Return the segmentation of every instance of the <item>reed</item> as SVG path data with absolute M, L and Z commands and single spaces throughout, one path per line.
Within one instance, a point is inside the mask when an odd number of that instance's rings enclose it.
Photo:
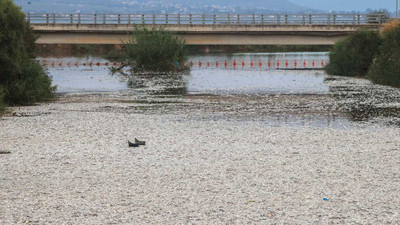
M 383 27 L 382 27 L 380 32 L 384 35 L 387 33 L 396 29 L 399 27 L 400 21 L 399 19 L 394 19 L 384 24 Z

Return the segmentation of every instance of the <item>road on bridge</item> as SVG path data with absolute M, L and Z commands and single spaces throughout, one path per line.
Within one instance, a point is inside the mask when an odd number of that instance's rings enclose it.
M 212 14 L 54 14 L 36 14 L 28 13 L 27 18 L 36 33 L 41 36 L 36 43 L 43 44 L 119 44 L 127 39 L 127 35 L 138 25 L 145 26 L 150 29 L 157 28 L 161 26 L 165 29 L 173 32 L 185 39 L 187 44 L 192 45 L 333 45 L 336 41 L 361 28 L 373 30 L 379 30 L 380 26 L 388 20 L 381 14 L 374 15 L 360 14 L 322 14 L 314 15 L 298 14 L 276 15 L 253 14 L 248 15 Z

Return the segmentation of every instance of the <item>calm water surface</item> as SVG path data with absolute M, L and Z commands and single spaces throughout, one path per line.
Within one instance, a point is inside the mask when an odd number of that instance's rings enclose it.
M 188 93 L 198 93 L 209 94 L 234 93 L 241 94 L 245 93 L 254 94 L 277 93 L 326 93 L 330 89 L 323 83 L 324 77 L 323 72 L 311 71 L 304 71 L 278 70 L 275 63 L 280 60 L 280 69 L 286 69 L 285 64 L 288 60 L 288 69 L 294 68 L 294 60 L 298 61 L 299 68 L 302 67 L 301 63 L 306 61 L 309 68 L 313 60 L 317 62 L 328 61 L 327 53 L 269 53 L 247 54 L 243 53 L 241 54 L 205 56 L 197 56 L 191 57 L 188 61 L 195 62 L 190 73 L 183 77 L 186 83 Z M 61 93 L 70 92 L 91 92 L 118 91 L 131 89 L 127 86 L 126 77 L 116 76 L 110 76 L 110 72 L 104 64 L 106 62 L 103 58 L 90 57 L 80 58 L 73 57 L 69 58 L 51 58 L 41 59 L 47 62 L 50 75 L 53 77 L 53 83 L 58 86 L 57 91 Z M 238 61 L 235 69 L 233 66 L 233 61 Z M 74 62 L 79 62 L 79 67 L 74 66 Z M 100 62 L 103 66 L 96 66 L 96 62 Z M 198 62 L 202 62 L 202 67 L 198 67 Z M 226 60 L 228 67 L 223 66 Z M 249 63 L 254 62 L 253 68 Z M 216 68 L 216 62 L 220 63 Z M 242 62 L 246 63 L 243 68 Z M 267 67 L 269 61 L 271 66 Z M 87 65 L 92 62 L 92 66 Z M 49 65 L 53 62 L 54 66 Z M 263 65 L 260 67 L 260 61 Z M 69 61 L 70 65 L 66 66 Z M 86 66 L 82 65 L 84 62 Z
M 297 70 L 305 68 L 319 68 L 327 63 L 329 59 L 327 53 L 275 53 L 193 56 L 188 61 L 192 66 L 191 71 L 187 74 L 176 76 L 133 76 L 111 75 L 104 59 L 92 57 L 80 58 L 45 58 L 40 61 L 46 61 L 49 73 L 53 78 L 53 83 L 58 86 L 58 93 L 76 93 L 117 92 L 130 97 L 130 103 L 137 104 L 138 112 L 171 113 L 182 112 L 190 114 L 201 114 L 196 119 L 232 119 L 239 122 L 254 120 L 272 126 L 300 126 L 346 128 L 383 118 L 385 124 L 396 125 L 400 124 L 400 94 L 398 90 L 375 85 L 365 80 L 327 76 L 322 70 Z

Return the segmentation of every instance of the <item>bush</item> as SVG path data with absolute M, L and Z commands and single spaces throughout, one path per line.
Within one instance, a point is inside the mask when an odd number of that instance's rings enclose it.
M 33 102 L 51 99 L 53 96 L 54 87 L 51 87 L 51 81 L 40 65 L 31 59 L 35 44 L 35 36 L 29 24 L 26 22 L 24 13 L 10 0 L 0 0 L 0 84 L 3 88 L 5 102 L 12 105 L 19 104 L 32 104 Z
M 334 47 L 332 52 L 330 54 L 330 61 L 326 68 L 327 73 L 332 75 L 353 76 L 365 76 L 368 72 L 369 67 L 371 64 L 375 56 L 377 55 L 381 41 L 378 33 L 373 31 L 359 30 L 352 34 L 346 38 L 337 42 Z
M 382 43 L 379 54 L 374 61 L 369 72 L 369 78 L 375 83 L 393 86 L 400 87 L 400 25 L 398 20 L 387 25 L 384 30 Z
M 354 63 L 353 61 L 355 57 L 354 53 L 347 48 L 348 42 L 348 41 L 344 39 L 339 41 L 335 43 L 333 50 L 329 55 L 330 59 L 329 63 L 326 67 L 326 71 L 328 74 L 335 75 L 351 76 L 354 72 L 354 68 L 353 67 Z
M 124 48 L 126 52 L 127 63 L 133 66 L 136 70 L 153 71 L 160 71 L 165 72 L 176 71 L 179 69 L 179 65 L 186 60 L 186 55 L 185 42 L 181 39 L 175 36 L 172 32 L 166 31 L 161 28 L 157 30 L 153 29 L 151 31 L 144 27 L 140 28 L 136 27 L 132 35 L 127 43 L 124 43 Z
M 55 87 L 51 86 L 51 79 L 38 62 L 32 60 L 28 60 L 22 64 L 22 70 L 20 76 L 7 86 L 6 95 L 5 101 L 12 105 L 30 105 L 36 102 L 49 100 L 53 99 L 54 95 Z

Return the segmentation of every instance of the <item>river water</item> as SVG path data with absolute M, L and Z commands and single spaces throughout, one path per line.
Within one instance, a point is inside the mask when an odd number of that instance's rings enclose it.
M 191 71 L 186 74 L 175 76 L 133 76 L 111 75 L 108 66 L 114 64 L 101 58 L 92 57 L 46 58 L 39 59 L 46 65 L 54 83 L 58 87 L 57 92 L 78 95 L 83 95 L 103 93 L 110 93 L 118 96 L 117 101 L 124 102 L 134 105 L 129 109 L 134 113 L 180 113 L 187 114 L 191 119 L 202 120 L 214 120 L 225 119 L 234 120 L 241 123 L 251 120 L 258 120 L 261 125 L 280 126 L 302 126 L 344 128 L 351 128 L 355 126 L 398 126 L 400 122 L 400 94 L 399 89 L 375 85 L 364 79 L 348 78 L 327 75 L 321 69 L 329 60 L 328 53 L 279 53 L 215 55 L 191 56 L 187 62 L 191 67 Z

